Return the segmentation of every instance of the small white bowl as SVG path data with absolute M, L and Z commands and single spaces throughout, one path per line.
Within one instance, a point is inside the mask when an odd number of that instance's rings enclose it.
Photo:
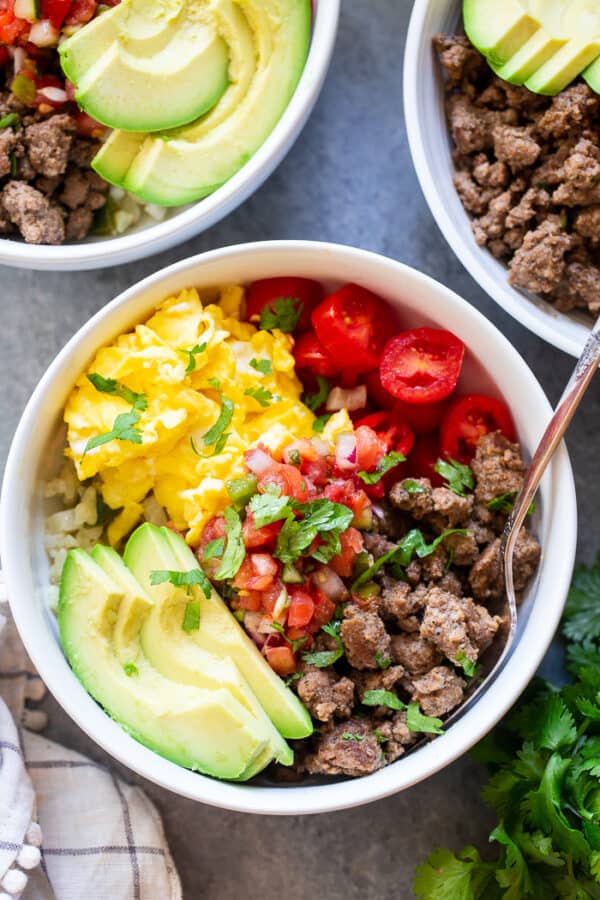
M 471 221 L 460 201 L 453 184 L 454 167 L 451 156 L 451 142 L 444 109 L 444 93 L 442 75 L 432 47 L 432 39 L 438 33 L 456 33 L 461 27 L 461 0 L 415 0 L 407 37 L 404 67 L 404 103 L 406 127 L 413 161 L 422 189 L 435 221 L 453 250 L 470 274 L 493 299 L 523 325 L 558 348 L 578 357 L 590 333 L 590 319 L 581 313 L 561 313 L 540 297 L 515 288 L 509 284 L 507 267 L 476 244 L 471 228 Z
M 223 783 L 186 770 L 170 762 L 135 741 L 103 712 L 77 680 L 62 653 L 55 621 L 47 606 L 48 564 L 44 549 L 44 483 L 55 473 L 63 443 L 62 410 L 75 381 L 100 347 L 149 316 L 155 305 L 170 294 L 193 285 L 201 288 L 226 283 L 246 283 L 258 278 L 292 274 L 317 279 L 331 286 L 354 280 L 387 299 L 397 311 L 401 325 L 431 324 L 454 331 L 465 343 L 468 349 L 460 388 L 502 395 L 510 406 L 524 448 L 534 448 L 551 414 L 550 404 L 530 369 L 500 332 L 464 300 L 439 283 L 402 264 L 368 252 L 336 245 L 307 242 L 271 242 L 230 247 L 185 260 L 148 278 L 120 295 L 86 323 L 55 359 L 31 397 L 15 435 L 6 468 L 0 507 L 0 552 L 13 615 L 26 648 L 51 692 L 80 727 L 109 753 L 141 775 L 181 795 L 216 806 L 247 812 L 277 814 L 317 813 L 359 805 L 405 789 L 449 764 L 489 731 L 515 701 L 537 669 L 558 625 L 569 586 L 576 544 L 576 502 L 571 467 L 565 447 L 560 448 L 542 481 L 535 525 L 543 550 L 539 571 L 529 587 L 521 611 L 517 641 L 505 668 L 468 712 L 442 736 L 386 768 L 362 779 L 294 787 L 272 787 Z
M 91 237 L 82 242 L 57 246 L 27 244 L 19 240 L 0 239 L 0 264 L 29 269 L 60 271 L 83 270 L 118 265 L 161 252 L 204 231 L 229 214 L 258 189 L 280 163 L 298 138 L 317 100 L 327 74 L 336 39 L 341 0 L 313 0 L 313 29 L 309 55 L 299 84 L 283 116 L 267 140 L 242 169 L 213 194 L 191 205 L 166 211 L 168 216 L 156 225 L 148 215 L 143 221 L 120 237 Z

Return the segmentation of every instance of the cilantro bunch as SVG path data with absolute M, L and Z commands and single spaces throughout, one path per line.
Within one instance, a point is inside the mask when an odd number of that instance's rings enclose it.
M 447 849 L 437 849 L 417 871 L 414 886 L 415 895 L 423 900 L 508 900 L 536 900 L 600 898 L 600 553 L 593 567 L 576 570 L 565 613 L 563 629 L 567 642 L 567 660 L 573 681 L 561 688 L 540 680 L 535 681 L 504 723 L 477 747 L 473 755 L 488 766 L 491 776 L 482 797 L 498 814 L 498 824 L 488 838 L 496 848 L 496 858 L 486 862 L 472 845 L 455 854 Z

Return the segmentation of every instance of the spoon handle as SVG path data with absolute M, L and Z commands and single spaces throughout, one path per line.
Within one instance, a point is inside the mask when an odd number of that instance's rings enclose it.
M 545 470 L 564 435 L 600 363 L 600 318 L 598 318 L 568 383 L 535 452 L 520 492 L 516 499 L 505 530 L 503 547 L 506 559 L 512 559 L 512 551 Z M 512 566 L 509 566 L 505 576 L 512 581 Z

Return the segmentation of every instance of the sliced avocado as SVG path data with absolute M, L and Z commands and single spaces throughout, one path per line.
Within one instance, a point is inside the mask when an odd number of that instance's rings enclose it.
M 585 70 L 582 74 L 584 79 L 588 85 L 595 93 L 600 94 L 600 56 L 589 66 Z
M 244 708 L 225 689 L 214 691 L 174 683 L 158 673 L 147 660 L 130 630 L 130 652 L 136 656 L 124 664 L 117 658 L 113 641 L 121 606 L 128 593 L 124 586 L 113 579 L 82 549 L 68 551 L 61 578 L 58 617 L 63 649 L 75 673 L 86 689 L 124 729 L 139 741 L 177 764 L 221 778 L 238 779 L 250 770 L 255 760 L 262 759 L 268 743 L 268 737 Z M 144 621 L 141 613 L 138 625 Z
M 191 596 L 200 603 L 200 628 L 189 634 L 198 645 L 207 651 L 233 660 L 274 725 L 285 738 L 300 738 L 311 735 L 313 728 L 309 714 L 295 695 L 273 671 L 214 590 L 208 600 L 198 587 L 191 587 Z M 124 555 L 125 563 L 134 575 L 156 600 L 157 604 L 167 595 L 171 595 L 171 586 L 166 584 L 150 586 L 150 573 L 157 569 L 189 571 L 199 566 L 192 552 L 182 539 L 166 528 L 159 528 L 147 523 L 136 529 L 127 542 Z
M 147 136 L 132 158 L 132 143 L 126 144 L 117 133 L 103 146 L 93 162 L 93 167 L 103 178 L 132 192 L 146 202 L 169 206 L 193 202 L 213 192 L 235 174 L 263 144 L 283 114 L 300 78 L 307 56 L 310 38 L 311 10 L 310 0 L 245 0 L 239 5 L 231 0 L 214 0 L 212 10 L 230 50 L 230 85 L 221 99 L 207 115 L 192 124 L 176 130 Z M 127 172 L 123 174 L 124 159 L 130 160 Z
M 209 8 L 203 8 L 190 0 L 123 0 L 119 5 L 101 15 L 79 30 L 59 47 L 63 71 L 77 87 L 76 98 L 79 105 L 86 113 L 107 126 L 131 132 L 152 132 L 192 122 L 212 108 L 224 93 L 229 82 L 229 55 L 227 45 L 219 33 Z
M 465 31 L 470 41 L 494 66 L 499 67 L 505 64 L 532 36 L 540 27 L 541 23 L 524 8 L 525 4 L 514 0 L 463 0 L 463 18 Z
M 586 37 L 576 37 L 568 41 L 543 65 L 525 81 L 525 86 L 530 90 L 539 94 L 554 96 L 562 91 L 594 61 L 600 55 L 600 34 L 593 39 Z
M 491 65 L 497 75 L 503 80 L 514 84 L 521 85 L 529 78 L 561 48 L 568 41 L 552 36 L 541 27 L 529 39 L 514 55 L 510 57 L 504 65 L 499 67 Z
M 274 759 L 284 765 L 292 765 L 293 752 L 274 726 L 232 660 L 228 658 L 220 658 L 202 649 L 182 628 L 187 597 L 184 591 L 167 588 L 153 601 L 127 567 L 117 552 L 111 548 L 96 544 L 90 555 L 127 593 L 125 597 L 129 597 L 145 611 L 141 628 L 138 620 L 138 638 L 145 656 L 159 673 L 174 682 L 212 690 L 226 689 L 258 722 L 270 739 L 263 755 L 266 760 L 257 772 Z M 115 628 L 114 643 L 119 644 L 119 618 L 125 602 L 123 600 Z M 126 653 L 118 654 L 123 663 L 132 657 Z M 124 621 L 129 622 L 133 616 L 128 616 Z M 129 636 L 130 628 L 124 633 Z

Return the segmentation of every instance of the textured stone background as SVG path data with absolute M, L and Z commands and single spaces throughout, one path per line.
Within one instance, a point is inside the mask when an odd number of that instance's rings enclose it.
M 339 241 L 378 251 L 415 266 L 450 286 L 493 320 L 525 357 L 555 402 L 574 365 L 571 359 L 528 333 L 503 313 L 468 276 L 442 239 L 423 201 L 410 161 L 402 114 L 402 73 L 403 43 L 412 4 L 405 0 L 344 0 L 340 33 L 331 71 L 318 106 L 295 148 L 268 183 L 238 211 L 196 240 L 152 259 L 95 273 L 53 275 L 0 268 L 0 295 L 3 317 L 0 335 L 0 461 L 3 465 L 14 428 L 34 385 L 63 343 L 107 300 L 142 277 L 167 264 L 203 250 L 249 240 L 299 238 Z M 322 895 L 334 900 L 395 900 L 412 896 L 410 887 L 414 867 L 434 846 L 484 840 L 490 816 L 477 797 L 484 773 L 466 757 L 427 782 L 394 797 L 361 809 L 303 819 L 259 818 L 219 811 L 183 800 L 148 784 L 144 785 L 162 810 L 187 899 L 233 900 L 241 894 L 248 900 L 301 900 Z M 568 442 L 577 477 L 581 528 L 578 558 L 589 562 L 600 543 L 598 446 L 593 441 L 600 428 L 600 394 L 596 382 L 573 423 Z M 105 762 L 107 758 L 50 699 L 46 703 L 51 719 L 50 736 Z M 558 669 L 561 652 L 555 647 L 543 667 L 546 673 Z

